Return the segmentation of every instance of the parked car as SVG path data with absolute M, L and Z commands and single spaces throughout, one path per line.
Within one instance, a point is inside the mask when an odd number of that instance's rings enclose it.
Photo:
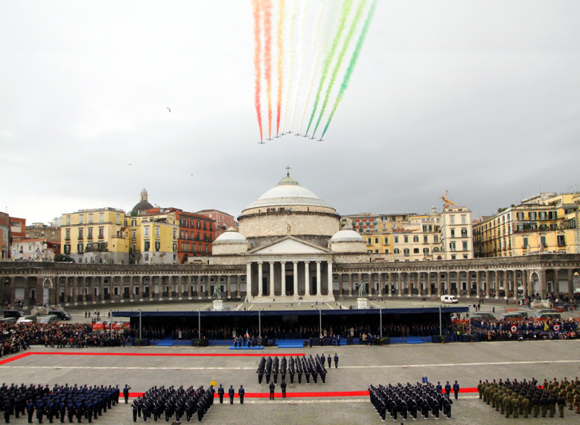
M 486 312 L 475 312 L 470 314 L 470 318 L 472 319 L 483 320 L 495 320 L 495 316 L 490 313 Z
M 25 315 L 23 311 L 15 310 L 5 310 L 4 313 L 4 318 L 8 318 L 10 317 L 18 319 L 19 318 Z
M 524 319 L 528 317 L 528 313 L 524 311 L 513 311 L 511 312 L 506 312 L 501 315 L 500 314 L 500 319 Z
M 453 295 L 442 295 L 441 298 L 441 303 L 458 303 L 458 299 Z
M 60 320 L 71 320 L 71 315 L 67 312 L 63 310 L 51 310 L 53 311 L 49 311 L 48 314 L 51 315 L 57 316 Z

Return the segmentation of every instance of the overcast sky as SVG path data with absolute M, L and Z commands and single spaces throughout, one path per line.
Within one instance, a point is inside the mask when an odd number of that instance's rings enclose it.
M 343 214 L 358 213 L 428 212 L 433 205 L 441 209 L 440 197 L 447 188 L 451 200 L 472 210 L 474 217 L 488 214 L 539 192 L 579 190 L 580 123 L 580 1 L 391 1 L 381 0 L 348 90 L 322 143 L 289 135 L 260 146 L 254 105 L 253 26 L 250 1 L 45 1 L 0 1 L 0 208 L 13 216 L 26 218 L 28 223 L 47 222 L 56 216 L 85 208 L 114 207 L 129 210 L 138 202 L 141 189 L 148 189 L 150 203 L 192 211 L 214 208 L 236 215 L 284 177 L 288 164 L 293 177 Z

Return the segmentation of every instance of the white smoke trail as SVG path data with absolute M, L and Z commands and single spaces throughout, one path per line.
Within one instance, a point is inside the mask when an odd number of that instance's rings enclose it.
M 321 0 L 316 18 L 313 38 L 311 46 L 315 51 L 313 58 L 313 62 L 308 91 L 304 104 L 301 118 L 297 132 L 299 133 L 303 123 L 313 91 L 314 83 L 319 72 L 322 62 L 322 58 L 325 42 L 325 38 L 320 35 L 322 27 L 324 13 L 327 5 L 327 0 Z M 294 113 L 292 116 L 292 123 L 293 121 Z
M 289 30 L 288 33 L 288 41 L 285 45 L 289 46 L 288 53 L 286 57 L 285 74 L 286 81 L 284 85 L 284 100 L 285 110 L 283 116 L 282 132 L 286 131 L 286 120 L 289 113 L 291 92 L 292 94 L 294 71 L 294 60 L 296 52 L 296 47 L 294 41 L 294 30 L 296 26 L 296 20 L 298 15 L 299 7 L 298 0 L 292 0 L 289 7 L 290 11 L 290 17 L 288 23 Z

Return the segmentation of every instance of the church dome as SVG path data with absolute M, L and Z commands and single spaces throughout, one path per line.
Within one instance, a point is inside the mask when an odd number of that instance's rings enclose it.
M 332 243 L 347 242 L 361 242 L 366 244 L 365 240 L 359 233 L 355 231 L 349 226 L 345 226 L 345 227 L 333 235 L 330 242 Z
M 228 229 L 213 242 L 213 245 L 220 244 L 247 244 L 248 240 L 234 228 L 232 226 Z
M 248 206 L 246 209 L 262 208 L 267 207 L 279 207 L 283 206 L 287 207 L 300 206 L 314 206 L 334 209 L 329 204 L 322 200 L 311 191 L 301 186 L 298 182 L 288 175 L 278 183 L 277 186 L 267 191 L 257 200 Z
M 140 196 L 141 198 L 140 202 L 135 205 L 131 211 L 133 213 L 145 213 L 146 210 L 154 208 L 154 206 L 148 202 L 148 194 L 145 188 L 141 192 Z

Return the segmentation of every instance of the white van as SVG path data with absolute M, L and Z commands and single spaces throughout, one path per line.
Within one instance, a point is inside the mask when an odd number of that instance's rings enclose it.
M 442 295 L 441 298 L 441 303 L 449 303 L 453 304 L 454 303 L 458 303 L 458 299 L 455 296 L 451 295 Z

